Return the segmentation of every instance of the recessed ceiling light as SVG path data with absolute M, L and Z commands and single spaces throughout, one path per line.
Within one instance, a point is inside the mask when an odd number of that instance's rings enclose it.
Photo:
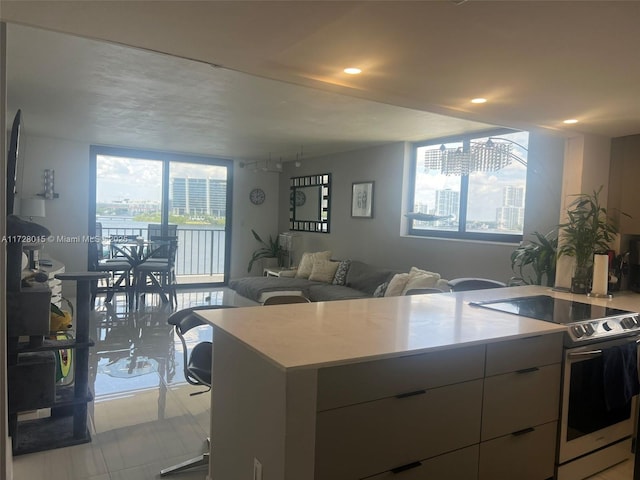
M 568 124 L 574 124 L 578 123 L 578 120 L 576 119 L 566 119 L 568 120 L 564 120 L 563 123 Z
M 363 71 L 359 68 L 355 67 L 349 67 L 344 69 L 344 73 L 346 73 L 352 75 L 356 75 L 361 73 Z
M 471 103 L 478 104 L 486 103 L 487 101 L 487 99 L 478 97 L 480 98 L 475 98 L 471 100 Z

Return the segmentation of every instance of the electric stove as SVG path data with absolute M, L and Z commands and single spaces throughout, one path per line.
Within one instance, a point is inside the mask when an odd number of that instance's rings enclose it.
M 638 313 L 614 308 L 555 298 L 547 295 L 509 298 L 489 301 L 470 302 L 470 306 L 475 306 L 554 323 L 568 325 L 567 332 L 569 343 L 585 343 L 618 336 L 624 336 L 640 334 L 640 319 Z

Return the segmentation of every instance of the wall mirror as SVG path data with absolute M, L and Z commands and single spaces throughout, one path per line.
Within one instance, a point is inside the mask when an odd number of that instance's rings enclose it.
M 290 180 L 290 230 L 329 233 L 330 209 L 331 174 L 320 174 L 307 176 L 293 177 Z

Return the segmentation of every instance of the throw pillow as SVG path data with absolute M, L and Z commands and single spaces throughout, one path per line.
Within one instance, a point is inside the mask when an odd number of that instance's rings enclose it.
M 336 271 L 333 281 L 333 285 L 345 285 L 348 271 L 352 260 L 344 260 L 340 262 L 340 263 Z
M 335 274 L 340 262 L 336 262 L 328 260 L 322 260 L 314 262 L 311 273 L 308 280 L 329 283 L 333 281 Z
M 409 289 L 429 288 L 433 288 L 437 286 L 437 283 L 441 276 L 437 273 L 431 272 L 412 267 L 409 273 L 409 278 L 402 292 L 403 296 Z
M 400 296 L 409 280 L 409 273 L 401 273 L 393 276 L 389 283 L 384 295 L 385 297 L 396 296 Z
M 314 261 L 326 260 L 330 260 L 331 255 L 331 251 L 326 251 L 322 252 L 317 252 L 313 253 L 307 252 L 303 253 L 302 257 L 295 276 L 297 278 L 301 278 L 308 279 L 313 267 Z
M 389 284 L 389 282 L 385 282 L 383 283 L 377 287 L 373 294 L 373 297 L 379 298 L 380 297 L 384 297 Z
M 346 285 L 347 286 L 365 293 L 368 295 L 372 295 L 376 288 L 382 283 L 389 280 L 394 272 L 389 269 L 379 267 L 360 261 L 352 260 L 347 274 Z

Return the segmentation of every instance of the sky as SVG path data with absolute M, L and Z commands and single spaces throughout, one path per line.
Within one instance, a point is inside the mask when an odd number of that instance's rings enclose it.
M 98 155 L 97 160 L 97 190 L 96 197 L 98 203 L 127 199 L 134 200 L 150 200 L 160 202 L 161 198 L 162 168 L 162 162 L 157 160 L 129 159 L 130 158 Z M 213 178 L 226 179 L 226 168 L 222 167 L 188 163 L 172 162 L 170 169 L 171 177 Z

